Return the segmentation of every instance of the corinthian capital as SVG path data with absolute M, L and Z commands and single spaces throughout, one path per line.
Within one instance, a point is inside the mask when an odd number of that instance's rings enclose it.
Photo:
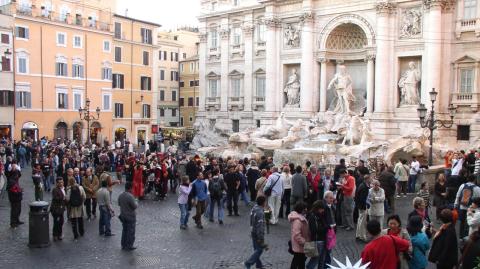
M 455 0 L 423 0 L 424 7 L 427 9 L 438 7 L 443 8 L 448 8 L 455 4 Z
M 314 17 L 313 12 L 310 10 L 306 10 L 308 11 L 304 11 L 299 17 L 300 21 L 304 22 L 308 21 L 312 21 Z
M 242 27 L 244 36 L 252 36 L 253 33 L 255 28 L 253 25 L 246 25 Z
M 386 2 L 388 1 L 384 1 L 376 4 L 376 9 L 377 13 L 382 14 L 380 13 L 391 14 L 395 10 L 396 6 L 394 3 Z
M 270 28 L 275 28 L 281 24 L 281 20 L 279 18 L 275 17 L 268 17 L 270 18 L 265 18 L 264 22 L 267 27 Z
M 229 37 L 229 29 L 221 29 L 219 32 L 219 34 L 222 40 L 223 39 L 228 39 Z

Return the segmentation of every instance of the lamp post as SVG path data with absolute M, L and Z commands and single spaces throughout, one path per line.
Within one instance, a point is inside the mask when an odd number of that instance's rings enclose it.
M 96 116 L 92 113 L 90 111 L 90 101 L 87 97 L 85 107 L 83 108 L 80 107 L 78 111 L 79 111 L 80 118 L 81 120 L 85 120 L 87 123 L 87 129 L 88 135 L 87 140 L 88 145 L 90 145 L 91 144 L 90 123 L 92 121 L 98 120 L 100 116 L 100 109 L 98 106 L 95 111 L 96 112 Z
M 440 127 L 450 128 L 454 125 L 453 119 L 456 113 L 456 109 L 451 103 L 448 109 L 450 117 L 450 120 L 441 120 L 437 119 L 435 114 L 434 105 L 438 92 L 435 91 L 435 88 L 432 88 L 432 90 L 429 94 L 431 103 L 431 109 L 429 114 L 427 117 L 427 110 L 426 106 L 422 103 L 420 103 L 417 109 L 418 116 L 420 120 L 420 124 L 421 128 L 428 128 L 430 131 L 429 141 L 430 143 L 429 156 L 428 161 L 430 167 L 433 163 L 433 134 L 434 130 Z

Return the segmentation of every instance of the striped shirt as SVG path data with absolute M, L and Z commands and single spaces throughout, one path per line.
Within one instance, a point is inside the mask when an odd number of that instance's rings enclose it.
M 426 208 L 430 206 L 430 195 L 428 190 L 425 190 L 421 189 L 417 194 L 417 196 L 423 199 L 425 203 Z
M 474 164 L 474 174 L 476 174 L 476 175 L 480 173 L 480 159 L 476 159 L 475 163 Z

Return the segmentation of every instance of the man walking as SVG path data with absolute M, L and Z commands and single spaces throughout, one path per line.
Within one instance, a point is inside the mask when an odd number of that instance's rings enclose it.
M 136 211 L 138 204 L 131 192 L 133 186 L 132 182 L 125 182 L 125 190 L 118 198 L 118 202 L 120 209 L 120 213 L 119 218 L 122 223 L 122 233 L 121 244 L 122 250 L 130 251 L 137 249 L 132 245 L 134 245 L 135 237 Z
M 272 167 L 272 175 L 270 175 L 264 188 L 264 192 L 268 197 L 268 204 L 272 211 L 272 216 L 270 222 L 273 225 L 277 224 L 278 220 L 279 211 L 281 204 L 281 200 L 283 193 L 283 182 L 282 175 L 278 171 L 278 167 Z
M 224 211 L 223 204 L 224 194 L 226 190 L 226 186 L 224 181 L 219 176 L 219 171 L 216 167 L 213 170 L 213 178 L 210 180 L 208 188 L 210 193 L 210 199 L 211 197 L 209 212 L 209 221 L 212 222 L 214 221 L 214 213 L 215 205 L 219 206 L 218 207 L 218 218 L 219 224 L 223 224 Z
M 410 193 L 416 193 L 415 188 L 416 190 L 416 184 L 417 176 L 420 171 L 420 163 L 417 161 L 415 155 L 414 157 L 413 155 L 412 160 L 410 167 L 408 183 L 408 188 L 407 192 Z
M 359 213 L 358 221 L 357 222 L 356 239 L 362 241 L 367 242 L 367 232 L 366 228 L 367 224 L 367 201 L 369 192 L 370 184 L 370 176 L 365 176 L 363 181 L 358 187 L 356 191 L 355 198 L 355 204 L 358 209 Z
M 258 196 L 256 200 L 256 205 L 252 208 L 250 216 L 251 235 L 253 244 L 254 252 L 250 257 L 244 264 L 246 269 L 250 269 L 250 268 L 254 263 L 256 266 L 256 268 L 264 268 L 262 263 L 260 257 L 264 249 L 267 251 L 268 247 L 265 243 L 265 239 L 264 237 L 265 231 L 265 224 L 264 209 L 266 202 L 266 198 L 263 196 Z
M 293 208 L 297 202 L 303 201 L 307 196 L 308 189 L 306 177 L 302 174 L 303 170 L 301 166 L 297 166 L 295 169 L 295 173 L 292 178 L 292 187 L 290 199 L 291 208 Z
M 111 219 L 114 214 L 114 211 L 111 205 L 110 194 L 107 188 L 107 181 L 102 181 L 100 189 L 96 193 L 96 195 L 99 207 L 100 214 L 99 225 L 99 234 L 102 236 L 112 236 L 115 235 L 111 233 L 111 227 L 110 223 Z
M 343 193 L 344 197 L 341 208 L 342 223 L 347 231 L 353 230 L 354 226 L 353 221 L 353 201 L 355 186 L 355 180 L 352 176 L 348 174 L 346 170 L 342 170 L 339 172 L 340 176 L 340 181 L 341 185 L 339 186 Z
M 235 165 L 230 165 L 228 168 L 228 173 L 224 175 L 224 180 L 227 186 L 227 196 L 226 194 L 228 212 L 228 216 L 232 216 L 232 209 L 233 209 L 235 216 L 239 216 L 238 211 L 239 190 L 240 188 L 240 176 L 239 174 L 235 172 Z M 232 204 L 233 204 L 233 208 L 232 208 Z
M 91 217 L 96 218 L 96 210 L 97 202 L 96 193 L 99 188 L 99 181 L 96 175 L 93 175 L 92 170 L 92 168 L 87 168 L 86 172 L 86 176 L 84 178 L 82 182 L 83 187 L 86 193 L 86 197 L 85 204 L 87 216 L 87 220 L 90 221 Z
M 83 205 L 85 201 L 86 197 L 85 191 L 82 186 L 75 181 L 72 181 L 73 185 L 69 186 L 67 189 L 66 199 L 68 203 L 69 207 L 68 216 L 70 219 L 72 224 L 72 228 L 74 236 L 74 240 L 77 240 L 79 236 L 84 236 L 83 209 Z
M 203 213 L 204 214 L 206 206 L 207 194 L 207 186 L 204 180 L 203 179 L 203 173 L 199 171 L 197 178 L 192 184 L 192 189 L 194 189 L 195 196 L 196 202 L 196 215 L 192 217 L 195 221 L 196 225 L 197 228 L 202 229 L 203 229 L 202 222 L 201 223 L 202 217 Z

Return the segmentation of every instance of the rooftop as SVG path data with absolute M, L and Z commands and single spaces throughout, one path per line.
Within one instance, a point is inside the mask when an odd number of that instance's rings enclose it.
M 134 21 L 142 23 L 147 24 L 158 27 L 161 27 L 161 25 L 156 23 L 146 21 L 137 19 L 130 17 L 125 16 L 117 14 L 114 14 L 114 17 L 116 17 L 120 18 Z

